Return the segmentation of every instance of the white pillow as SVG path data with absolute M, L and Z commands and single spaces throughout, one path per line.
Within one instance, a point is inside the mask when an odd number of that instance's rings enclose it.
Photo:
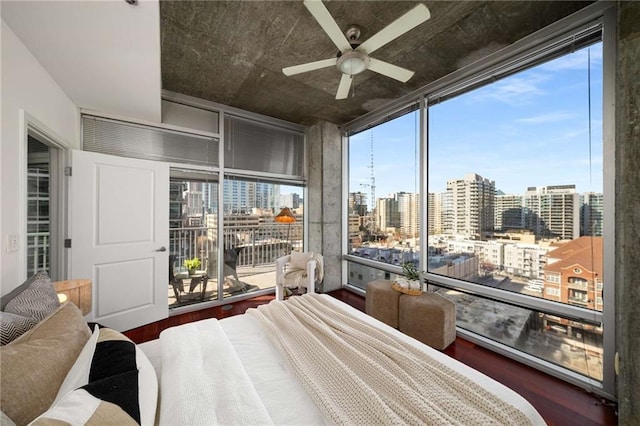
M 66 394 L 82 386 L 86 385 L 89 381 L 89 375 L 91 364 L 99 335 L 99 326 L 96 324 L 92 335 L 83 348 L 64 380 L 52 405 L 53 406 L 57 404 Z
M 313 257 L 313 253 L 292 252 L 289 263 L 289 269 L 302 269 L 306 270 L 307 264 Z
M 75 424 L 99 425 L 105 421 L 105 417 L 116 419 L 124 424 L 154 425 L 158 391 L 157 377 L 153 367 L 142 350 L 121 333 L 107 328 L 100 328 L 96 325 L 95 330 L 66 376 L 54 402 L 48 410 L 34 422 L 37 426 L 39 420 L 53 419 Z M 109 360 L 117 360 L 113 366 Z M 127 394 L 131 398 L 123 398 Z

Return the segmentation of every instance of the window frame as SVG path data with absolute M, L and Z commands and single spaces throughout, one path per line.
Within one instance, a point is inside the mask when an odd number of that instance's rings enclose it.
M 419 104 L 420 120 L 420 219 L 423 224 L 427 224 L 428 152 L 428 106 L 478 87 L 496 77 L 506 76 L 554 57 L 565 54 L 577 34 L 587 37 L 601 31 L 603 58 L 603 193 L 604 211 L 614 212 L 615 135 L 614 131 L 615 43 L 615 5 L 599 2 L 553 24 L 475 63 L 411 93 L 379 110 L 367 114 L 343 126 L 343 176 L 349 176 L 348 163 L 348 150 L 349 136 L 375 126 L 411 109 L 411 105 Z M 461 290 L 470 294 L 594 324 L 603 324 L 603 379 L 601 383 L 575 374 L 565 369 L 534 358 L 512 348 L 502 347 L 485 338 L 458 330 L 465 338 L 570 382 L 614 399 L 616 394 L 614 365 L 615 347 L 615 285 L 614 266 L 615 224 L 613 214 L 608 214 L 603 220 L 603 255 L 604 281 L 613 283 L 603 288 L 604 305 L 602 312 L 517 293 L 512 293 L 426 272 L 423 277 L 441 286 Z M 393 273 L 400 273 L 399 267 L 349 255 L 344 242 L 343 247 L 345 270 L 349 261 Z M 428 226 L 420 226 L 421 265 L 427 265 Z M 343 209 L 343 236 L 348 233 L 346 209 Z M 343 200 L 348 198 L 348 187 L 343 186 Z

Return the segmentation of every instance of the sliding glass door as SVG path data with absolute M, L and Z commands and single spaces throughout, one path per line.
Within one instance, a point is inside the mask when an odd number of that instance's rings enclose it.
M 169 186 L 169 232 L 170 236 L 169 257 L 169 307 L 172 308 L 210 300 L 218 299 L 218 274 L 217 239 L 218 217 L 217 213 L 218 197 L 218 173 L 172 168 Z
M 293 250 L 301 251 L 303 246 L 304 202 L 302 198 L 303 187 L 264 179 L 235 176 L 227 176 L 224 185 L 224 226 L 223 230 L 224 238 L 224 297 L 258 291 L 275 287 L 275 259 Z M 277 223 L 274 219 L 283 207 L 288 207 L 296 218 L 295 222 L 288 224 Z

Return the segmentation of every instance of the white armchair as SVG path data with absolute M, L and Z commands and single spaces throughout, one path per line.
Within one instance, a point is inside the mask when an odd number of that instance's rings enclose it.
M 307 293 L 315 293 L 315 284 L 323 279 L 323 260 L 322 255 L 315 253 L 307 253 L 293 252 L 289 255 L 286 255 L 276 259 L 276 300 L 284 300 L 285 288 L 298 288 L 305 287 Z

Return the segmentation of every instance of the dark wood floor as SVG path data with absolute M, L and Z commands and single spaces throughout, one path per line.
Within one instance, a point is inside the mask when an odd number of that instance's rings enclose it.
M 448 355 L 476 369 L 502 383 L 522 395 L 539 411 L 549 425 L 566 426 L 617 425 L 617 417 L 614 405 L 600 397 L 527 366 L 476 345 L 458 337 L 444 352 Z M 231 304 L 178 315 L 124 333 L 137 344 L 158 338 L 161 331 L 169 327 L 208 318 L 223 318 L 244 313 L 247 309 L 272 301 L 274 296 L 262 296 Z M 365 305 L 363 297 L 344 290 L 328 293 L 362 311 Z

